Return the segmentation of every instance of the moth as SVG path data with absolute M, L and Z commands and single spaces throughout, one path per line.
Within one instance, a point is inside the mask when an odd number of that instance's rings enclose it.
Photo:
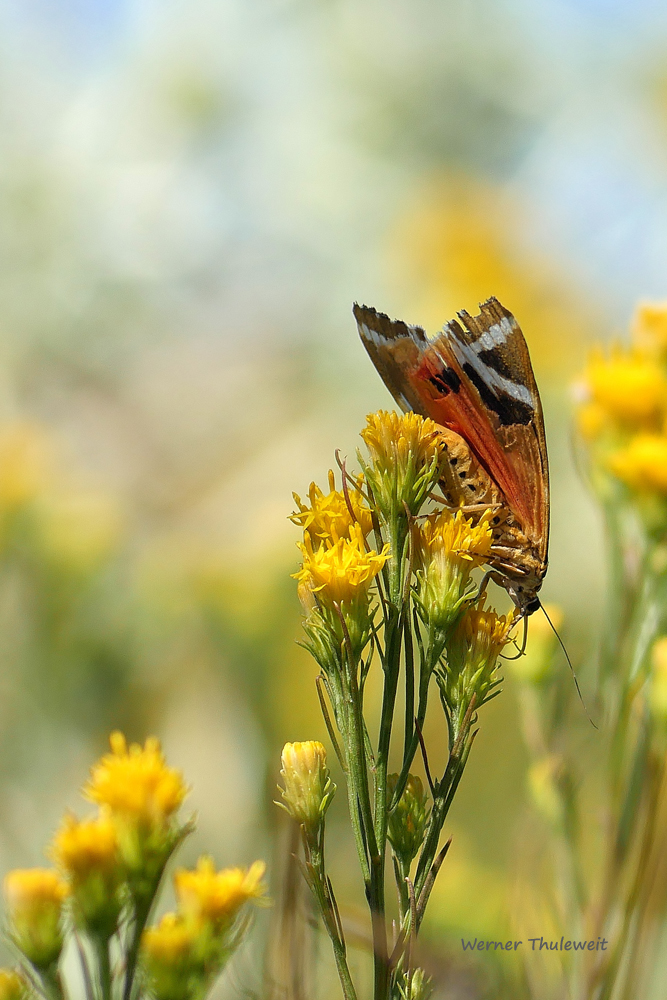
M 493 507 L 491 554 L 489 560 L 491 578 L 505 588 L 524 618 L 541 607 L 538 594 L 547 570 L 549 531 L 549 473 L 543 412 L 525 338 L 514 316 L 494 297 L 481 304 L 477 317 L 462 310 L 431 340 L 422 328 L 394 320 L 374 309 L 355 304 L 353 309 L 362 341 L 383 380 L 400 408 L 429 417 L 442 427 L 449 463 L 441 485 L 446 503 L 476 511 Z

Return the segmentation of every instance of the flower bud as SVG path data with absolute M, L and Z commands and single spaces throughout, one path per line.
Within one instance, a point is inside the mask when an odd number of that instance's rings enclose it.
M 388 838 L 397 857 L 407 870 L 421 847 L 430 810 L 428 806 L 427 797 L 421 779 L 417 776 L 410 774 L 407 779 L 404 790 L 398 803 L 390 814 L 388 824 Z M 388 777 L 388 795 L 390 799 L 395 791 L 399 776 L 391 773 Z
M 5 968 L 0 968 L 0 1000 L 27 1000 L 32 992 L 26 980 L 18 970 Z
M 63 944 L 61 921 L 63 903 L 68 893 L 68 886 L 55 870 L 36 868 L 10 871 L 5 879 L 4 886 L 7 904 L 11 937 L 17 947 L 35 967 L 41 970 L 50 969 L 58 960 Z
M 286 788 L 280 789 L 284 801 L 282 805 L 297 822 L 302 825 L 309 840 L 316 841 L 326 812 L 337 787 L 331 782 L 326 761 L 326 750 L 319 741 L 306 741 L 286 744 L 282 753 L 282 768 L 281 772 Z
M 432 980 L 425 973 L 423 969 L 418 968 L 409 973 L 403 973 L 399 982 L 399 987 L 401 1000 L 429 1000 L 433 993 Z
M 115 827 L 107 810 L 97 818 L 81 821 L 71 814 L 66 815 L 53 843 L 52 854 L 54 860 L 69 882 L 75 922 L 84 929 L 107 938 L 115 931 L 122 903 L 119 895 L 121 871 L 118 843 Z
M 446 458 L 445 445 L 437 424 L 433 421 L 413 412 L 398 415 L 394 412 L 379 411 L 367 416 L 367 427 L 360 433 L 370 454 L 371 464 L 367 466 L 359 456 L 365 476 L 371 487 L 376 504 L 385 523 L 389 523 L 398 516 L 403 517 L 406 504 L 411 514 L 416 515 L 427 496 L 437 483 Z

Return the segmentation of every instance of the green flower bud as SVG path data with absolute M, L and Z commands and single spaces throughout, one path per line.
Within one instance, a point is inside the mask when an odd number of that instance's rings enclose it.
M 41 970 L 48 970 L 57 963 L 63 944 L 61 920 L 63 902 L 68 894 L 68 886 L 57 872 L 49 869 L 36 868 L 10 871 L 5 879 L 4 886 L 8 909 L 10 936 L 17 947 L 35 967 Z
M 281 772 L 285 785 L 281 792 L 284 801 L 283 806 L 296 821 L 302 825 L 308 839 L 317 841 L 326 811 L 336 790 L 336 786 L 331 782 L 326 761 L 326 751 L 323 745 L 317 741 L 286 743 L 282 753 L 282 768 Z
M 422 782 L 418 776 L 410 774 L 407 779 L 404 791 L 398 803 L 389 816 L 388 827 L 388 837 L 395 854 L 403 866 L 407 869 L 422 845 L 430 810 L 428 806 L 427 797 Z M 390 799 L 396 788 L 399 775 L 391 774 L 387 780 Z
M 403 973 L 399 984 L 399 989 L 402 1000 L 429 1000 L 433 993 L 432 981 L 421 968 L 417 968 L 410 974 Z

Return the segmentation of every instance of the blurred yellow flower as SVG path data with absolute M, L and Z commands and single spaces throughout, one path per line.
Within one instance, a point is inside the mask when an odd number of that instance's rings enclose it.
M 290 520 L 299 525 L 308 533 L 315 544 L 321 541 L 336 540 L 348 536 L 353 523 L 359 523 L 365 537 L 372 528 L 371 511 L 364 502 L 359 489 L 349 489 L 348 494 L 354 518 L 351 516 L 344 493 L 335 489 L 334 472 L 329 470 L 329 493 L 325 494 L 314 482 L 310 484 L 309 493 L 310 506 L 304 504 L 298 494 L 292 494 L 299 510 L 290 516 Z
M 92 768 L 90 780 L 84 789 L 84 796 L 102 806 L 107 806 L 114 817 L 118 816 L 150 826 L 162 824 L 178 810 L 188 791 L 180 771 L 168 767 L 162 753 L 159 741 L 152 736 L 147 739 L 143 748 L 138 744 L 132 744 L 128 747 L 124 735 L 115 731 L 110 738 L 112 752 L 106 755 Z
M 70 813 L 66 814 L 60 828 L 54 838 L 51 853 L 56 864 L 76 883 L 88 877 L 93 872 L 114 870 L 118 862 L 118 846 L 116 830 L 109 812 L 105 812 L 97 818 L 80 821 Z
M 61 917 L 63 903 L 68 894 L 68 885 L 55 870 L 39 868 L 11 870 L 4 879 L 4 888 L 8 911 L 11 937 L 18 947 L 37 968 L 49 968 L 58 958 L 63 944 Z
M 35 498 L 44 487 L 49 477 L 49 467 L 52 456 L 52 445 L 45 431 L 36 425 L 25 423 L 8 424 L 0 429 L 0 509 L 12 510 Z
M 608 457 L 608 466 L 611 472 L 633 489 L 640 491 L 652 491 L 667 495 L 667 436 L 648 433 L 642 433 L 634 436 L 625 447 L 619 449 Z
M 592 441 L 599 437 L 603 431 L 611 426 L 612 422 L 609 412 L 597 402 L 587 402 L 578 407 L 576 414 L 576 420 L 578 429 L 582 437 L 587 441 Z
M 508 661 L 508 666 L 512 674 L 521 681 L 529 683 L 536 683 L 543 679 L 548 673 L 551 665 L 552 657 L 557 643 L 557 639 L 551 626 L 543 614 L 539 613 L 532 616 L 529 621 L 526 649 L 523 656 Z M 556 630 L 560 630 L 564 617 L 560 607 L 553 604 L 545 604 L 544 609 L 547 613 Z
M 366 593 L 375 576 L 381 571 L 389 556 L 389 545 L 385 544 L 380 554 L 373 550 L 367 551 L 361 526 L 355 523 L 350 530 L 350 537 L 340 539 L 332 544 L 315 549 L 309 535 L 305 536 L 304 543 L 299 545 L 304 558 L 302 568 L 293 577 L 310 588 L 312 592 L 319 594 L 322 600 L 339 604 L 349 603 Z
M 48 558 L 60 567 L 76 572 L 90 572 L 110 555 L 118 545 L 123 532 L 123 522 L 119 506 L 115 499 L 105 494 L 82 490 L 80 491 L 49 495 L 43 498 L 38 508 L 38 529 L 42 545 Z
M 58 866 L 67 878 L 71 888 L 72 900 L 72 911 L 75 922 L 86 930 L 108 938 L 116 928 L 121 906 L 121 900 L 118 891 L 121 879 L 120 855 L 117 832 L 108 810 L 105 808 L 99 817 L 81 821 L 71 814 L 66 814 L 52 844 L 51 855 Z
M 203 941 L 201 929 L 190 921 L 186 921 L 180 914 L 166 913 L 157 926 L 147 928 L 142 934 L 142 953 L 150 984 L 152 996 L 159 1000 L 187 1000 L 200 994 L 206 971 L 201 953 L 205 948 L 207 942 Z
M 639 348 L 651 353 L 657 353 L 663 355 L 667 352 L 667 302 L 660 303 L 640 303 L 636 309 L 632 322 L 632 333 L 633 341 Z
M 555 825 L 562 820 L 563 807 L 557 784 L 557 777 L 562 764 L 561 759 L 555 755 L 550 755 L 534 763 L 530 768 L 528 774 L 528 787 L 534 804 L 537 810 L 547 822 Z
M 261 861 L 256 861 L 247 870 L 237 867 L 216 871 L 212 859 L 208 857 L 201 857 L 195 870 L 178 869 L 174 876 L 174 883 L 180 914 L 197 922 L 210 924 L 217 928 L 229 925 L 246 902 L 258 900 L 265 895 L 266 889 L 262 880 L 266 865 Z
M 172 964 L 178 962 L 191 953 L 199 932 L 195 924 L 186 921 L 181 914 L 167 913 L 162 918 L 157 926 L 147 928 L 143 933 L 142 946 L 144 950 L 152 960 L 167 964 Z
M 414 412 L 398 414 L 394 411 L 381 411 L 367 415 L 367 425 L 361 432 L 361 436 L 367 446 L 371 459 L 380 471 L 387 472 L 403 477 L 409 466 L 417 470 L 431 465 L 433 461 L 442 457 L 444 450 L 444 444 L 437 423 Z
M 618 421 L 633 424 L 651 423 L 656 421 L 667 401 L 667 383 L 660 367 L 655 361 L 635 351 L 615 346 L 608 358 L 600 348 L 592 353 L 583 379 L 591 401 L 599 405 Z
M 25 1000 L 31 992 L 25 979 L 19 972 L 13 969 L 0 968 L 0 1000 Z

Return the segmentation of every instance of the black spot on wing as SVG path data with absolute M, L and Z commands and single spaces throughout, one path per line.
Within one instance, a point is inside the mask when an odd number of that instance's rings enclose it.
M 444 367 L 439 373 L 429 376 L 428 381 L 444 396 L 448 395 L 450 391 L 458 392 L 461 384 L 460 376 L 451 368 Z
M 465 363 L 462 369 L 476 388 L 485 406 L 497 414 L 502 426 L 506 426 L 518 424 L 525 425 L 529 424 L 534 418 L 534 410 L 533 406 L 515 398 L 504 392 L 496 393 L 469 363 Z

